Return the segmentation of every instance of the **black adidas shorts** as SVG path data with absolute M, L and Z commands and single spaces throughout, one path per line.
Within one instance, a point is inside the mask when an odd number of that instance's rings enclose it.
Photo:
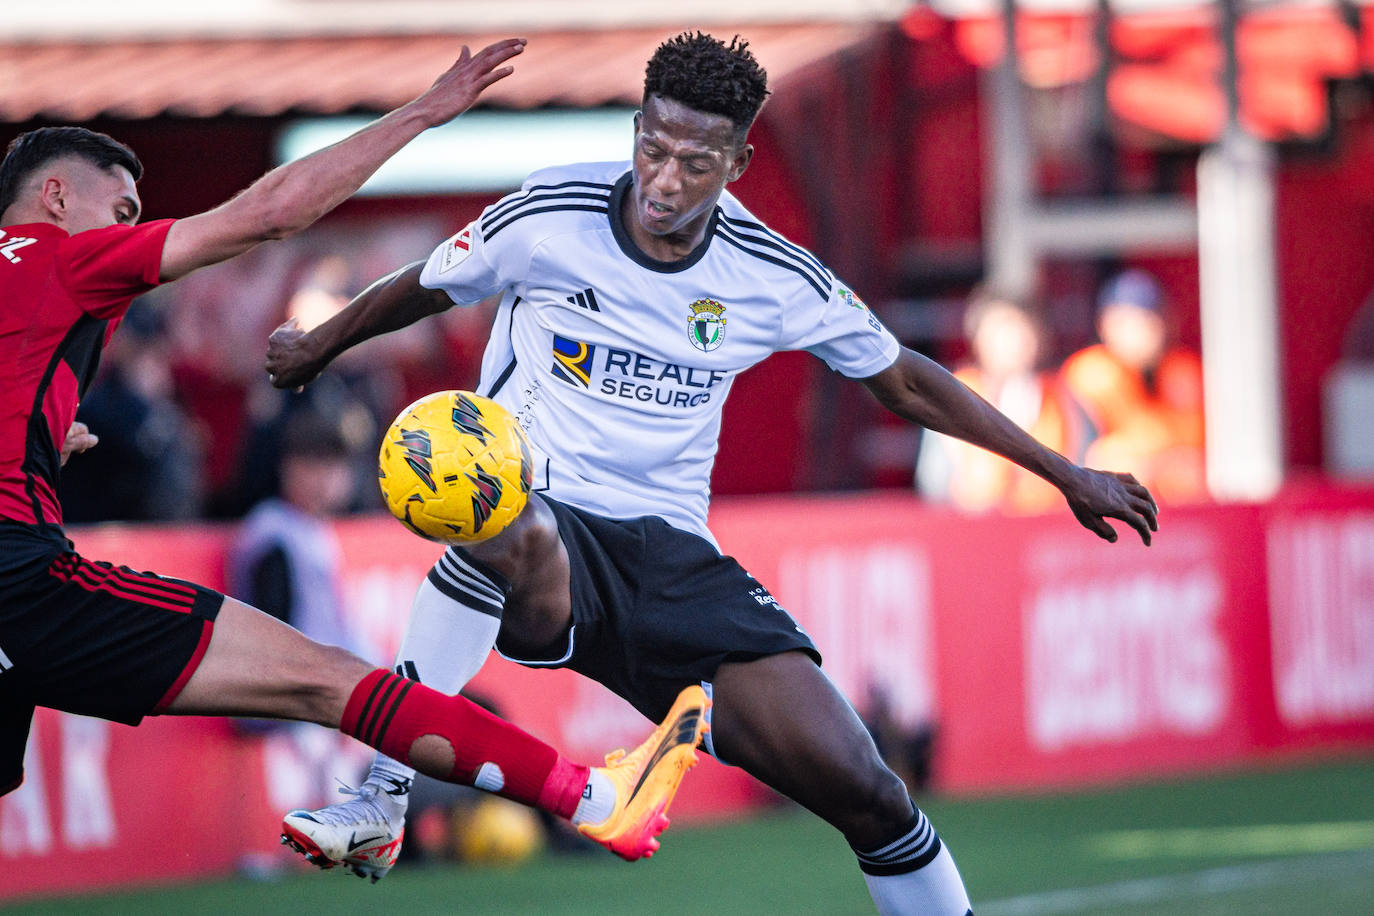
M 712 680 L 722 662 L 751 660 L 793 650 L 806 651 L 819 665 L 821 656 L 810 638 L 757 580 L 700 536 L 677 529 L 656 516 L 614 521 L 544 498 L 555 515 L 571 568 L 573 627 L 560 654 L 544 659 L 507 658 L 532 667 L 569 667 L 607 686 L 651 720 L 661 720 L 683 687 Z
M 0 795 L 18 786 L 23 774 L 22 764 L 33 708 L 43 706 L 136 726 L 143 716 L 161 712 L 180 692 L 205 654 L 223 594 L 188 582 L 85 559 L 71 551 L 37 546 L 34 539 L 0 531 L 0 628 Z

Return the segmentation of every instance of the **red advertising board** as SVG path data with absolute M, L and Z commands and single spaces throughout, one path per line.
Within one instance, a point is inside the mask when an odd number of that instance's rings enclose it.
M 934 786 L 960 792 L 1063 786 L 1206 768 L 1316 747 L 1374 746 L 1374 490 L 1295 487 L 1273 503 L 1169 509 L 1153 547 L 1142 547 L 1127 529 L 1116 545 L 1099 541 L 1065 514 L 1041 518 L 968 518 L 930 509 L 903 495 L 721 501 L 711 519 L 724 550 L 737 556 L 818 641 L 829 674 L 864 713 L 880 707 L 899 732 L 934 726 Z M 0 897 L 228 872 L 249 853 L 278 855 L 274 833 L 283 807 L 318 802 L 309 796 L 326 779 L 274 764 L 282 749 L 270 739 L 239 733 L 224 720 L 154 719 L 137 729 L 42 711 L 36 720 L 25 787 L 0 801 Z M 508 717 L 582 761 L 638 739 L 648 726 L 626 703 L 576 674 L 522 669 L 494 656 L 471 685 Z M 374 661 L 388 664 L 400 640 L 413 590 L 440 550 L 383 518 L 340 522 L 347 618 Z M 231 529 L 100 527 L 74 534 L 83 554 L 219 585 Z M 739 771 L 708 762 L 691 775 L 674 809 L 680 819 L 729 816 L 767 799 L 768 793 Z M 218 840 L 210 845 L 194 825 L 215 818 Z M 339 756 L 338 746 L 323 745 L 322 757 Z

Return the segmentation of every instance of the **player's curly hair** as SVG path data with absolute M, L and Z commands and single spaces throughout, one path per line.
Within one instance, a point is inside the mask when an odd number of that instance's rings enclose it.
M 749 43 L 736 35 L 728 45 L 713 36 L 698 31 L 682 33 L 662 43 L 648 62 L 644 87 L 644 101 L 655 95 L 671 99 L 695 110 L 727 117 L 733 122 L 741 140 L 747 132 L 769 93 L 766 73 L 749 49 Z
M 143 176 L 143 166 L 131 149 L 106 134 L 79 127 L 62 126 L 40 128 L 20 134 L 9 145 L 0 168 L 0 214 L 4 213 L 17 199 L 20 189 L 31 173 L 54 159 L 70 155 L 78 156 L 103 169 L 116 165 L 125 167 L 136 182 Z

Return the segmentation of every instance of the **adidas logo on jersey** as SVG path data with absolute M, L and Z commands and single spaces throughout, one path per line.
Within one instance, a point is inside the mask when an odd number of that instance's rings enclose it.
M 581 308 L 587 309 L 591 311 L 600 312 L 601 310 L 597 302 L 595 292 L 592 288 L 588 288 L 571 296 L 566 297 L 566 301 Z

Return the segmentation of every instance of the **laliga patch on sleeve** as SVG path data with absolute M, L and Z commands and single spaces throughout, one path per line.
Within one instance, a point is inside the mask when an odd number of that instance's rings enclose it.
M 472 225 L 470 224 L 457 234 L 444 243 L 439 265 L 438 274 L 446 273 L 459 265 L 470 256 L 472 247 Z

